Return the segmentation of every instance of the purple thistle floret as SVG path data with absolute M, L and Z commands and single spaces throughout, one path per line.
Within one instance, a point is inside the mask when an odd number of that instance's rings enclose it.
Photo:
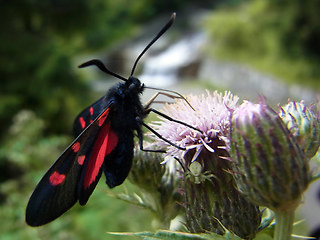
M 177 100 L 177 104 L 166 104 L 162 111 L 169 116 L 182 121 L 202 131 L 202 133 L 193 129 L 187 127 L 178 123 L 173 122 L 163 118 L 160 118 L 161 121 L 156 121 L 151 124 L 163 137 L 179 146 L 188 149 L 186 150 L 195 149 L 194 161 L 197 157 L 203 149 L 207 149 L 209 151 L 214 151 L 209 146 L 213 139 L 217 138 L 225 142 L 226 148 L 230 147 L 228 138 L 230 126 L 230 115 L 232 110 L 235 109 L 238 99 L 238 97 L 231 94 L 231 92 L 219 93 L 216 90 L 212 95 L 208 90 L 206 95 L 197 96 L 191 95 L 186 97 L 188 101 L 194 109 L 194 110 L 183 100 Z M 186 152 L 178 149 L 155 137 L 156 142 L 155 145 L 161 147 L 165 147 L 167 151 L 167 155 L 182 158 Z
M 236 187 L 232 172 L 232 160 L 229 153 L 230 147 L 229 137 L 231 124 L 230 120 L 231 114 L 237 107 L 238 96 L 233 96 L 229 91 L 224 94 L 216 92 L 212 94 L 208 92 L 206 95 L 196 96 L 187 96 L 187 100 L 194 109 L 192 109 L 184 100 L 179 100 L 174 104 L 168 104 L 163 108 L 162 112 L 175 119 L 178 119 L 200 130 L 198 131 L 180 124 L 164 119 L 153 123 L 153 127 L 165 138 L 186 150 L 180 150 L 155 137 L 155 145 L 166 148 L 167 155 L 179 160 L 184 174 L 181 184 L 184 190 L 185 202 L 184 200 L 186 225 L 190 232 L 214 232 L 220 234 L 224 234 L 224 229 L 221 224 L 226 228 L 244 239 L 253 239 L 260 223 L 261 215 L 258 207 L 250 202 L 240 194 Z

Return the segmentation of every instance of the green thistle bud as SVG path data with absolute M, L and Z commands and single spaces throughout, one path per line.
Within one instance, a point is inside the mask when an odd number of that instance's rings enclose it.
M 128 177 L 129 181 L 140 189 L 143 194 L 141 197 L 144 203 L 154 212 L 157 219 L 156 225 L 160 228 L 169 228 L 171 220 L 175 218 L 179 213 L 182 207 L 176 203 L 180 202 L 182 197 L 178 190 L 178 184 L 175 172 L 172 172 L 166 164 L 161 164 L 163 161 L 163 157 L 161 154 L 154 152 L 145 152 L 141 151 L 136 148 L 135 151 L 135 155 L 130 173 Z
M 246 195 L 253 202 L 258 205 L 266 206 L 275 211 L 285 211 L 296 208 L 299 203 L 302 194 L 306 189 L 310 181 L 310 176 L 308 163 L 297 144 L 295 139 L 289 131 L 277 113 L 264 103 L 256 104 L 245 101 L 239 108 L 234 111 L 232 118 L 232 129 L 231 141 L 232 157 L 236 162 L 236 166 L 235 178 L 238 185 L 238 189 Z
M 303 101 L 299 103 L 292 101 L 285 106 L 280 109 L 279 115 L 284 122 L 287 126 L 287 127 L 296 139 L 298 143 L 304 150 L 306 157 L 311 158 L 316 154 L 319 148 L 320 142 L 320 121 L 318 116 L 314 113 L 305 105 Z
M 159 186 L 166 171 L 166 165 L 160 163 L 163 161 L 161 154 L 152 152 L 144 152 L 137 149 L 139 148 L 135 148 L 135 151 L 132 168 L 128 177 L 129 181 L 140 188 L 148 192 L 156 190 Z
M 224 230 L 220 223 L 226 228 L 240 237 L 244 239 L 253 239 L 257 232 L 261 217 L 258 207 L 247 200 L 236 189 L 233 177 L 229 172 L 231 169 L 231 163 L 223 140 L 219 140 L 218 137 L 207 147 L 212 148 L 213 152 L 203 149 L 195 161 L 192 162 L 195 153 L 194 149 L 187 152 L 184 157 L 184 164 L 186 164 L 186 169 L 184 185 L 185 193 L 186 221 L 186 225 L 191 232 L 197 233 L 209 231 L 220 234 L 224 234 Z

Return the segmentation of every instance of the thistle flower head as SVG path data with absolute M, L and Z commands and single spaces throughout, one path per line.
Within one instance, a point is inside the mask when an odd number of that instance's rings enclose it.
M 320 120 L 319 115 L 312 111 L 307 107 L 303 101 L 299 102 L 291 101 L 286 105 L 280 108 L 279 115 L 295 138 L 300 146 L 302 147 L 307 157 L 311 158 L 315 155 L 319 148 L 320 144 Z
M 225 94 L 219 93 L 216 91 L 212 94 L 207 90 L 207 94 L 199 96 L 187 95 L 187 100 L 194 109 L 194 110 L 183 100 L 177 100 L 177 103 L 164 105 L 162 112 L 174 119 L 177 119 L 186 123 L 202 131 L 202 133 L 194 129 L 186 127 L 185 125 L 173 122 L 163 118 L 159 121 L 153 123 L 153 127 L 166 139 L 187 150 L 188 151 L 182 151 L 172 146 L 167 143 L 156 138 L 156 146 L 165 147 L 168 155 L 174 156 L 182 158 L 189 150 L 193 149 L 195 152 L 192 160 L 193 162 L 204 148 L 212 152 L 214 150 L 209 146 L 213 139 L 217 138 L 225 142 L 227 147 L 229 146 L 229 142 L 228 138 L 230 123 L 229 124 L 230 113 L 236 106 L 238 100 L 238 96 L 234 96 L 229 92 L 225 92 Z
M 256 104 L 246 101 L 233 113 L 232 120 L 232 147 L 231 156 L 236 162 L 236 166 L 235 176 L 239 190 L 249 197 L 251 201 L 259 205 L 266 206 L 274 210 L 284 210 L 296 207 L 300 200 L 302 194 L 305 190 L 310 180 L 310 176 L 308 163 L 305 159 L 303 154 L 296 141 L 276 112 L 271 109 L 264 101 Z
M 211 95 L 208 91 L 206 95 L 196 96 L 188 96 L 187 100 L 194 109 L 191 108 L 185 101 L 179 100 L 174 104 L 166 105 L 162 112 L 172 118 L 190 124 L 193 128 L 166 119 L 153 123 L 154 129 L 166 139 L 186 150 L 181 150 L 161 140 L 156 139 L 156 145 L 164 147 L 169 155 L 179 159 L 184 171 L 184 176 L 182 184 L 184 188 L 186 225 L 190 232 L 214 232 L 222 235 L 224 231 L 220 224 L 221 223 L 228 229 L 244 239 L 252 239 L 255 235 L 257 231 L 261 216 L 258 207 L 245 199 L 236 189 L 233 177 L 229 172 L 231 172 L 231 164 L 229 154 L 229 147 L 230 117 L 236 106 L 239 97 L 232 95 L 229 91 L 224 94 L 215 92 Z
M 142 152 L 136 145 L 135 152 L 133 161 L 132 168 L 128 177 L 128 178 L 133 184 L 146 191 L 154 191 L 158 189 L 164 176 L 167 169 L 165 165 L 160 164 L 162 160 L 161 155 L 153 152 Z
M 158 222 L 156 223 L 161 227 L 169 227 L 170 221 L 176 217 L 182 207 L 176 203 L 181 201 L 181 195 L 179 192 L 177 180 L 175 172 L 170 169 L 170 166 L 161 164 L 162 160 L 162 156 L 160 154 L 153 152 L 147 152 L 141 151 L 136 145 L 135 151 L 135 155 L 130 173 L 128 177 L 129 181 L 140 189 L 142 194 L 139 202 L 142 207 L 147 207 L 153 211 L 157 217 Z M 150 145 L 146 148 L 151 149 Z

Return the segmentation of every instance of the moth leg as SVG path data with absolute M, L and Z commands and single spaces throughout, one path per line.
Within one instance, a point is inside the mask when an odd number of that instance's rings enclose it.
M 158 92 L 154 94 L 145 104 L 144 108 L 147 109 L 152 105 L 150 104 L 157 103 L 167 103 L 167 101 L 155 101 L 155 100 L 159 95 L 163 95 L 173 99 L 178 97 L 176 96 L 175 95 L 163 92 Z
M 165 138 L 156 131 L 146 124 L 139 118 L 137 117 L 136 119 L 138 123 L 139 123 L 145 127 L 159 138 L 164 141 L 173 146 L 181 150 L 186 150 L 186 149 L 175 144 Z M 143 134 L 141 130 L 139 129 L 137 132 L 138 137 L 139 141 L 140 150 L 148 152 L 159 152 L 164 153 L 167 152 L 163 150 L 159 150 L 145 149 L 143 147 Z
M 175 91 L 164 89 L 155 88 L 151 87 L 144 87 L 146 88 L 155 90 L 159 90 L 158 91 L 150 100 L 149 99 L 145 105 L 145 109 L 148 109 L 152 103 L 167 103 L 167 101 L 155 101 L 155 100 L 159 95 L 163 95 L 173 99 L 177 98 L 178 99 L 183 99 L 191 108 L 191 109 L 195 111 L 195 110 L 193 107 L 185 97 L 181 94 Z
M 201 130 L 186 123 L 179 120 L 174 119 L 167 115 L 160 112 L 155 109 L 151 108 L 147 108 L 149 109 L 145 109 L 146 113 L 154 112 L 154 113 L 159 115 L 170 121 L 175 122 L 190 128 L 195 130 L 203 134 L 203 130 L 202 132 Z

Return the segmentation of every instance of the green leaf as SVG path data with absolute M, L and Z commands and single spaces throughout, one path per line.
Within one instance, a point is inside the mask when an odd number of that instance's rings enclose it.
M 198 240 L 240 240 L 242 239 L 238 237 L 230 232 L 226 232 L 224 236 L 213 233 L 207 234 L 201 233 L 203 234 L 195 234 L 183 232 L 169 231 L 165 230 L 161 230 L 154 233 L 153 232 L 149 232 L 127 233 L 121 233 L 109 232 L 109 234 L 124 236 L 130 236 L 134 237 L 135 236 L 145 240 Z
M 128 203 L 139 206 L 140 207 L 144 208 L 153 212 L 155 212 L 155 209 L 142 197 L 135 193 L 133 194 L 119 193 L 121 194 L 109 194 L 112 196 L 117 199 L 119 199 Z

